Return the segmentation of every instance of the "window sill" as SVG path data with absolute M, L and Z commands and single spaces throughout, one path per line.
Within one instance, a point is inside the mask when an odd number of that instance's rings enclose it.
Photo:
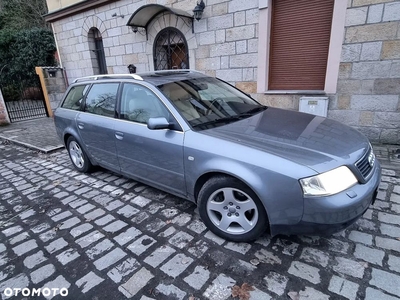
M 326 92 L 322 90 L 268 90 L 270 91 L 265 91 L 264 94 L 271 95 L 294 95 L 326 95 Z

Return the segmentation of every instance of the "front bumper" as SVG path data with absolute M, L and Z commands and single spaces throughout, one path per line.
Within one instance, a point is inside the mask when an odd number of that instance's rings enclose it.
M 328 235 L 339 231 L 347 227 L 359 219 L 365 212 L 368 208 L 375 200 L 378 188 L 381 178 L 381 169 L 379 161 L 376 160 L 372 177 L 364 184 L 358 184 L 340 193 L 331 196 L 323 197 L 312 197 L 304 198 L 304 207 L 302 219 L 298 224 L 280 226 L 279 224 L 272 229 L 273 234 L 309 234 Z

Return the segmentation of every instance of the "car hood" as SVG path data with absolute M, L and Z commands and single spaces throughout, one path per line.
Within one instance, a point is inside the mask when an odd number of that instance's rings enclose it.
M 223 139 L 232 142 L 237 143 L 275 155 L 309 167 L 319 173 L 335 168 L 341 165 L 351 165 L 355 163 L 369 147 L 369 142 L 366 137 L 356 130 L 333 120 L 308 114 L 269 107 L 264 111 L 249 118 L 218 127 L 202 131 L 201 133 Z

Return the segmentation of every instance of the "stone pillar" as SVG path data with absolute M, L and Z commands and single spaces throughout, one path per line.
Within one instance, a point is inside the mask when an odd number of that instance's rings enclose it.
M 0 125 L 5 125 L 10 124 L 10 121 L 8 113 L 6 107 L 4 99 L 2 95 L 1 88 L 0 90 Z
M 39 76 L 41 81 L 43 92 L 44 94 L 49 115 L 51 118 L 53 115 L 53 111 L 58 107 L 61 100 L 67 88 L 67 83 L 66 79 L 64 75 L 64 69 L 57 67 L 37 67 L 36 72 Z

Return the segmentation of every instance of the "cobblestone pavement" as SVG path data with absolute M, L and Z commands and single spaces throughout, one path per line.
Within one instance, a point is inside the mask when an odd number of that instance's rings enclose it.
M 377 158 L 381 160 L 381 165 L 385 168 L 396 170 L 400 171 L 400 145 L 374 145 L 373 148 Z
M 293 236 L 263 237 L 251 244 L 228 242 L 210 233 L 199 219 L 194 204 L 101 169 L 91 174 L 82 174 L 74 171 L 65 149 L 51 154 L 42 154 L 4 142 L 0 146 L 0 294 L 6 300 L 5 288 L 68 288 L 68 298 L 57 295 L 52 299 L 234 299 L 360 299 L 379 300 L 400 299 L 400 172 L 385 168 L 376 204 L 355 224 L 343 232 L 330 237 Z

